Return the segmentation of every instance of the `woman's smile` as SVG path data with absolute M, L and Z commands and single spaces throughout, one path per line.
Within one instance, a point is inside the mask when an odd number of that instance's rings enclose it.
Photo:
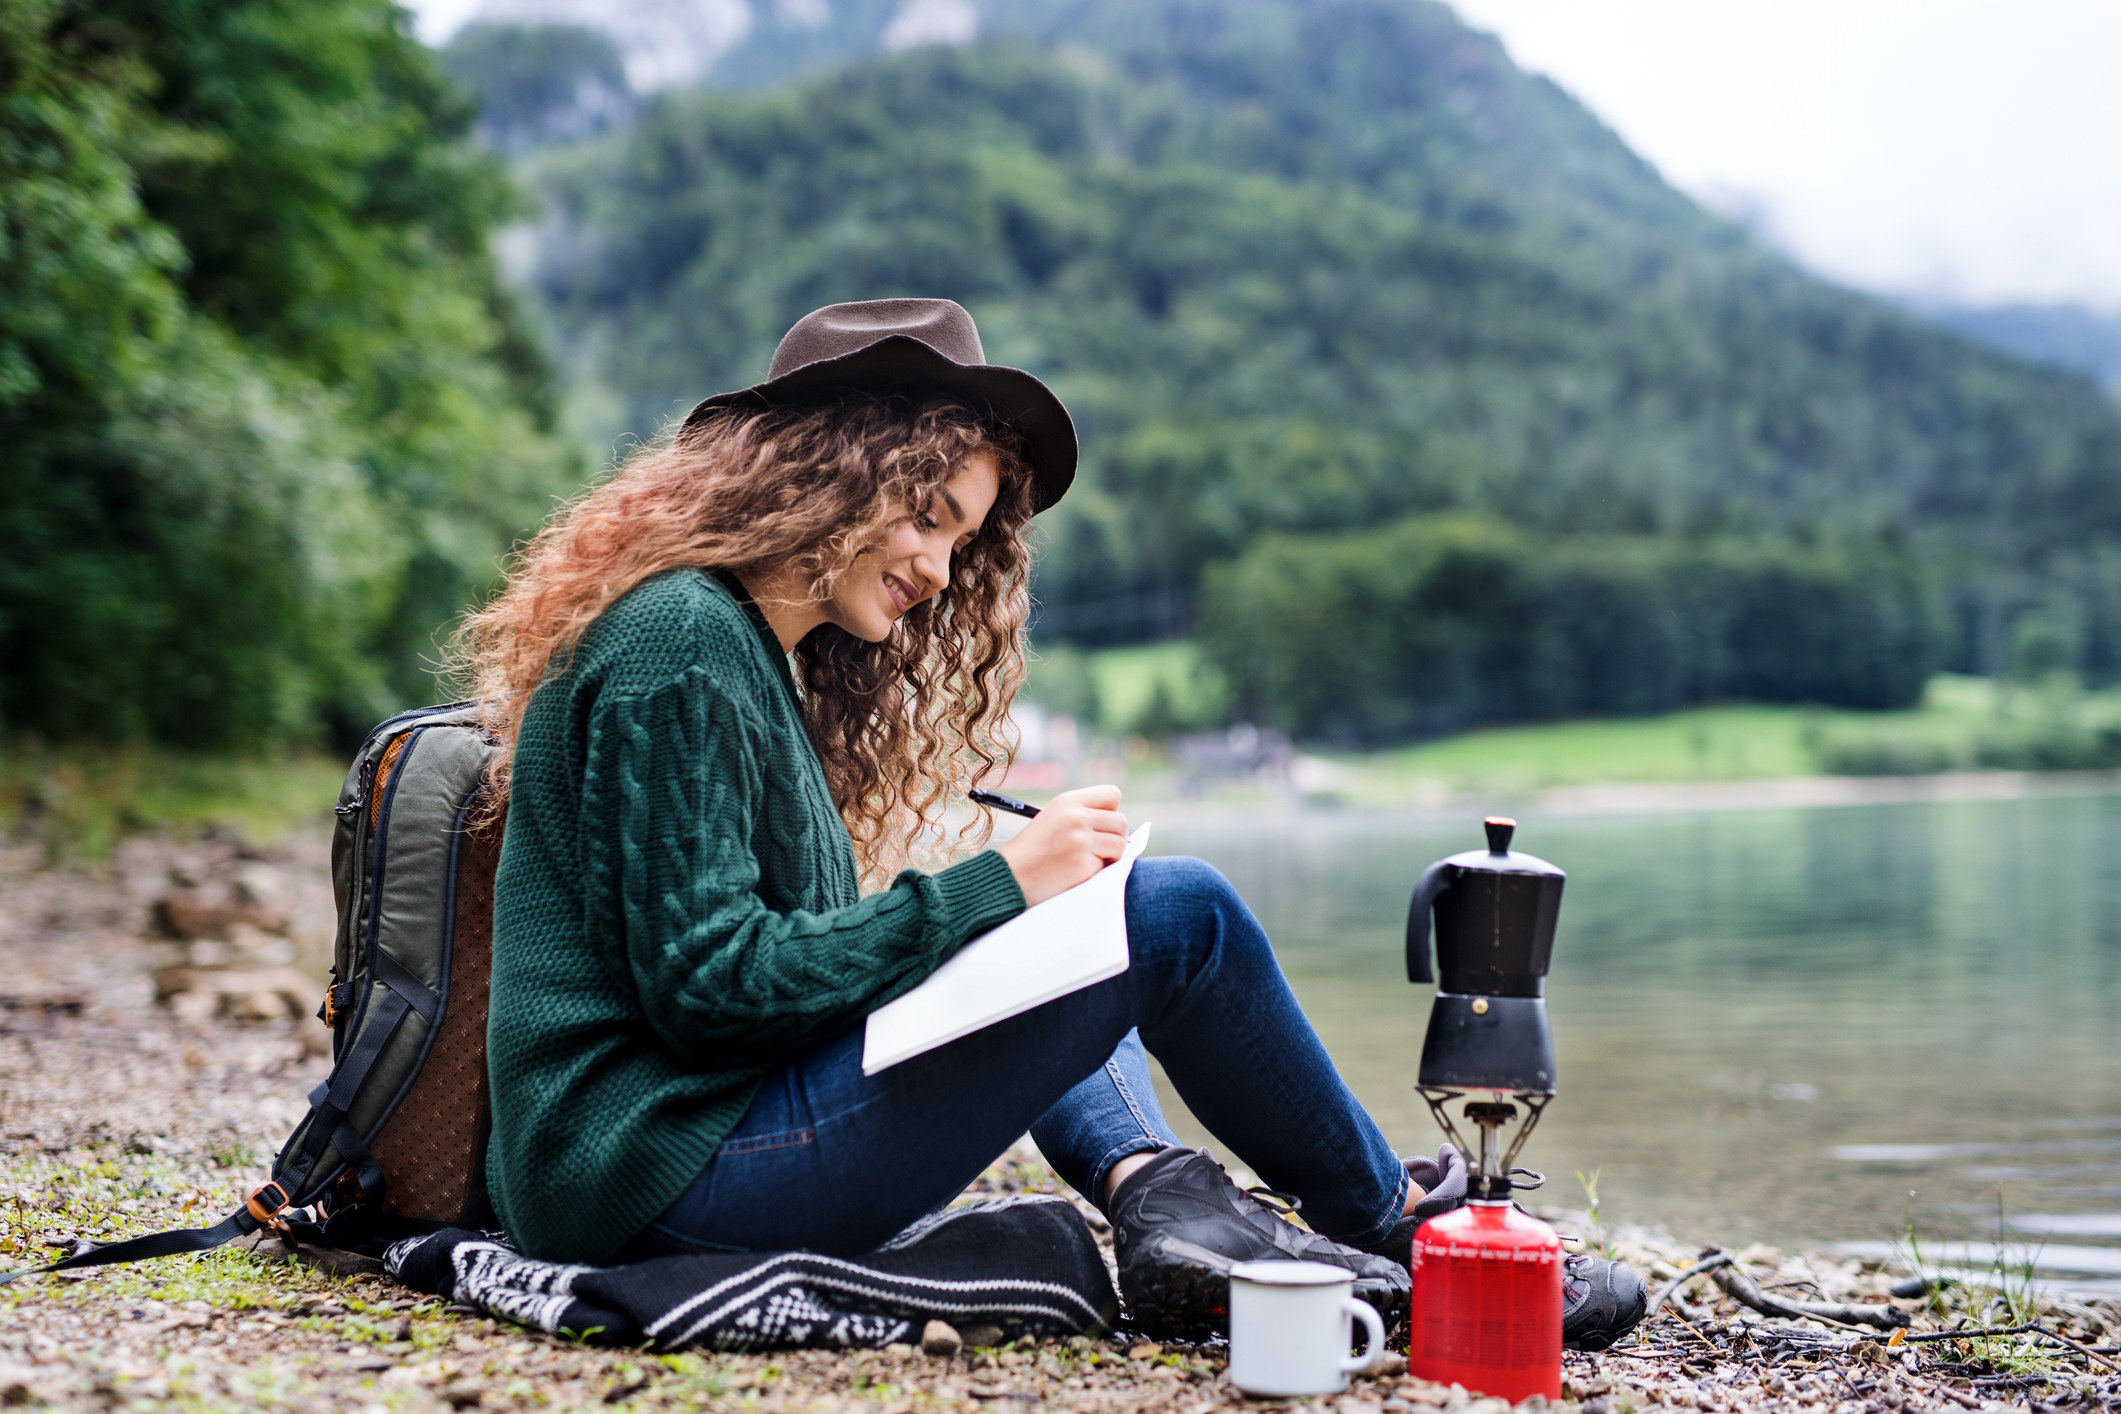
M 865 557 L 873 556 L 874 569 L 850 573 L 819 608 L 819 616 L 864 640 L 881 641 L 904 614 L 949 587 L 954 557 L 979 531 L 999 492 L 999 469 L 991 454 L 981 450 L 968 457 L 949 481 L 935 488 L 929 503 L 894 523 Z

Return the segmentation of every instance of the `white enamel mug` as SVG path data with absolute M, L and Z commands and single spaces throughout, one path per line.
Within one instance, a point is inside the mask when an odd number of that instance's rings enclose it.
M 1253 1395 L 1282 1397 L 1336 1393 L 1347 1386 L 1349 1373 L 1366 1367 L 1383 1349 L 1385 1333 L 1377 1311 L 1352 1296 L 1353 1273 L 1327 1264 L 1301 1261 L 1259 1261 L 1236 1264 L 1231 1271 L 1229 1380 L 1242 1391 Z M 1354 1323 L 1360 1321 L 1367 1333 L 1366 1349 L 1359 1355 L 1349 1356 Z

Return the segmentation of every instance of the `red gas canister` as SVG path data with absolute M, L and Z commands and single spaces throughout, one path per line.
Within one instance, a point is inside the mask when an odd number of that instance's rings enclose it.
M 1563 1251 L 1554 1228 L 1517 1210 L 1509 1201 L 1475 1201 L 1423 1223 L 1413 1237 L 1413 1283 L 1408 1367 L 1412 1375 L 1516 1402 L 1535 1394 L 1560 1399 Z

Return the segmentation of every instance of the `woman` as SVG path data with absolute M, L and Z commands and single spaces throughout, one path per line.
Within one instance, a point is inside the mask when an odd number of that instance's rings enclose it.
M 1132 963 L 1126 972 L 879 1073 L 861 1073 L 862 1018 L 920 982 L 973 936 L 1086 879 L 1123 851 L 1127 824 L 1113 786 L 1065 792 L 1009 841 L 934 873 L 893 868 L 942 838 L 941 811 L 951 796 L 1006 764 L 1005 715 L 1021 673 L 1029 517 L 1060 499 L 1075 471 L 1073 426 L 1053 394 L 1026 373 L 986 365 L 970 315 L 948 300 L 895 300 L 826 307 L 783 339 L 765 384 L 702 402 L 677 433 L 557 516 L 463 639 L 463 657 L 503 742 L 506 834 L 497 882 L 490 1058 L 494 1121 L 488 1183 L 508 1229 L 526 1253 L 598 1264 L 674 1252 L 803 1248 L 856 1255 L 946 1202 L 1027 1128 L 1061 1175 L 1113 1217 L 1123 1296 L 1141 1328 L 1173 1337 L 1209 1334 L 1224 1306 L 1228 1260 L 1298 1256 L 1342 1265 L 1387 1314 L 1405 1308 L 1412 1223 L 1463 1199 L 1462 1160 L 1399 1160 L 1344 1085 L 1297 1005 L 1256 922 L 1220 875 L 1193 859 L 1141 859 L 1125 890 Z M 1265 1181 L 1303 1200 L 1307 1233 L 1237 1188 L 1207 1154 L 1178 1145 L 1150 1088 L 1146 1052 L 1155 1052 L 1194 1113 Z M 1571 1275 L 1570 1335 L 1597 1342 L 1632 1324 L 1640 1283 L 1586 1259 Z

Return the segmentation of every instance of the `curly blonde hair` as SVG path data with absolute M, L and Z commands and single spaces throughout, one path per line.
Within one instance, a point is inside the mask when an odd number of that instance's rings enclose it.
M 805 725 L 871 886 L 925 852 L 950 850 L 942 817 L 950 796 L 1006 771 L 1016 747 L 1007 712 L 1024 674 L 1020 632 L 1029 608 L 1031 472 L 1016 436 L 957 404 L 864 398 L 821 407 L 721 413 L 670 434 L 630 456 L 611 478 L 562 507 L 518 555 L 497 597 L 465 620 L 451 642 L 446 671 L 484 705 L 487 725 L 502 741 L 489 796 L 496 814 L 505 807 L 515 735 L 531 697 L 607 607 L 654 574 L 681 567 L 792 571 L 822 603 L 839 577 L 900 518 L 918 512 L 976 451 L 990 451 L 1000 474 L 1000 494 L 981 528 L 954 557 L 949 587 L 906 612 L 883 641 L 867 643 L 829 622 L 806 635 L 793 651 Z M 984 844 L 993 821 L 983 808 L 957 833 L 956 849 Z

